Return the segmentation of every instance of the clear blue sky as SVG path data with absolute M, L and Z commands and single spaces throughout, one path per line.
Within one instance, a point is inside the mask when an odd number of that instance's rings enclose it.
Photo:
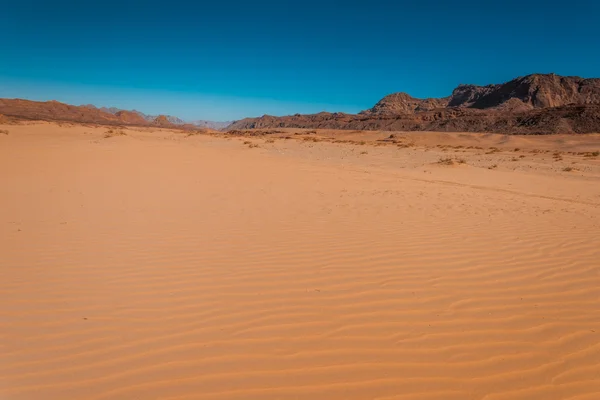
M 355 112 L 369 107 L 386 94 L 402 90 L 416 97 L 447 96 L 458 83 L 488 84 L 500 82 L 531 73 L 544 72 L 591 77 L 600 77 L 600 1 L 587 0 L 423 1 L 284 1 L 135 1 L 21 0 L 3 3 L 0 12 L 0 97 L 17 97 L 38 100 L 54 99 L 71 103 L 113 106 L 153 113 L 167 113 L 187 119 L 226 120 L 265 114 L 275 115 L 327 111 Z

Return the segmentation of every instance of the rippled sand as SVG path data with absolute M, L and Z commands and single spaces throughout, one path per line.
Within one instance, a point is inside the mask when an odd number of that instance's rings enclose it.
M 126 129 L 123 136 L 104 137 L 108 128 L 33 123 L 1 126 L 10 132 L 0 137 L 0 399 L 366 399 L 595 400 L 600 398 L 600 158 L 564 155 L 562 159 L 530 150 L 600 147 L 600 139 L 591 136 L 572 143 L 550 138 L 508 138 L 491 135 L 414 135 L 413 147 L 360 145 L 277 138 L 272 144 L 263 138 L 231 139 L 174 132 Z M 484 150 L 459 148 L 449 154 L 466 162 L 447 165 L 437 162 L 449 153 L 435 142 L 454 143 L 477 141 Z M 487 146 L 516 142 L 522 149 L 487 153 Z

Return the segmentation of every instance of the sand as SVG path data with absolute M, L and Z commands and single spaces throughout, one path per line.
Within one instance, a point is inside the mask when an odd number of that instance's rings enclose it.
M 105 127 L 34 122 L 0 126 L 9 133 L 0 136 L 0 399 L 297 399 L 594 400 L 600 398 L 600 157 L 576 153 L 600 150 L 600 136 L 507 137 L 498 135 L 398 133 L 395 144 L 382 142 L 390 133 L 320 133 L 310 136 L 287 132 L 268 137 L 231 139 L 154 129 L 123 129 L 124 135 L 110 135 Z M 368 144 L 338 142 L 363 138 Z

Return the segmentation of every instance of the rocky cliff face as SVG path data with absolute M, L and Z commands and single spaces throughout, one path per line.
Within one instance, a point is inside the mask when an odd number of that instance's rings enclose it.
M 484 86 L 468 85 L 459 85 L 449 97 L 437 99 L 416 99 L 404 93 L 397 93 L 386 96 L 373 107 L 356 115 L 324 113 L 283 117 L 264 117 L 241 120 L 231 125 L 230 129 L 270 128 L 277 127 L 388 130 L 420 130 L 518 133 L 527 134 L 600 132 L 600 79 L 587 79 L 576 77 L 565 77 L 552 74 L 533 74 L 504 83 Z
M 517 112 L 498 110 L 493 111 L 459 107 L 440 109 L 412 114 L 362 114 L 354 115 L 339 113 L 325 113 L 280 117 L 265 116 L 257 118 L 250 118 L 236 122 L 228 128 L 232 130 L 280 128 L 342 129 L 355 130 L 405 131 L 481 132 L 490 132 L 508 134 L 600 133 L 600 105 L 571 105 L 559 107 L 532 109 Z
M 511 100 L 518 100 L 530 108 L 537 108 L 558 107 L 573 104 L 600 104 L 600 79 L 587 79 L 576 77 L 565 77 L 553 74 L 534 74 L 512 80 L 506 83 L 486 86 L 464 85 L 458 86 L 453 92 L 448 103 L 448 107 L 464 107 L 485 109 L 498 107 Z
M 449 99 L 447 98 L 435 99 L 436 98 L 420 99 L 414 98 L 405 93 L 395 93 L 386 96 L 382 99 L 372 108 L 361 113 L 364 114 L 413 114 L 418 112 L 429 111 L 438 108 L 445 108 Z

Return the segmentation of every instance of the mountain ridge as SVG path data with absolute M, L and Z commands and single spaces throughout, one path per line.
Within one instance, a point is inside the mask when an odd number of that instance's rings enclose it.
M 457 86 L 449 97 L 419 99 L 402 92 L 387 95 L 371 108 L 357 114 L 325 113 L 277 117 L 267 116 L 243 119 L 232 124 L 228 129 L 277 128 L 309 128 L 389 130 L 471 131 L 505 133 L 535 134 L 554 133 L 581 133 L 600 132 L 600 79 L 550 74 L 531 74 L 503 83 L 483 86 L 463 84 Z

